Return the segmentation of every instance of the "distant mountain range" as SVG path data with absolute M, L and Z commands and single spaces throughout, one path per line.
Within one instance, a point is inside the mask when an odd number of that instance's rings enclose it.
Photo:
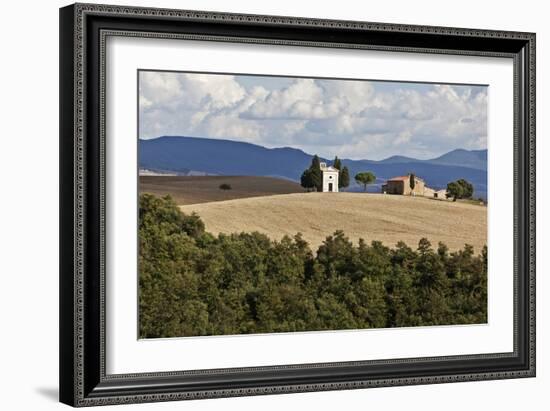
M 226 140 L 190 137 L 165 136 L 153 139 L 139 141 L 139 156 L 140 168 L 157 172 L 183 174 L 246 175 L 278 177 L 298 181 L 302 173 L 310 164 L 312 155 L 297 149 L 287 147 L 279 148 L 266 148 L 255 144 Z M 471 150 L 457 149 L 431 160 L 422 160 L 401 156 L 394 156 L 379 161 L 342 159 L 342 163 L 349 168 L 351 177 L 361 171 L 372 171 L 377 177 L 377 183 L 372 185 L 369 191 L 379 191 L 381 184 L 391 177 L 413 173 L 425 180 L 428 186 L 438 189 L 445 188 L 448 182 L 463 178 L 474 184 L 475 196 L 485 198 L 487 194 L 487 150 Z M 361 190 L 352 180 L 349 191 Z M 334 159 L 320 159 L 329 163 Z
M 455 149 L 439 157 L 428 160 L 420 160 L 403 156 L 393 156 L 380 161 L 379 163 L 389 164 L 408 163 L 421 163 L 464 167 L 482 170 L 487 170 L 487 150 L 475 150 Z

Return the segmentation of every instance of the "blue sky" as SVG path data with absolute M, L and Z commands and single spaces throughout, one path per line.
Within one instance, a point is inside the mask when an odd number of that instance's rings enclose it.
M 211 138 L 221 138 L 248 142 L 268 147 L 293 147 L 328 158 L 381 159 L 394 155 L 403 155 L 424 159 L 436 157 L 456 148 L 485 149 L 487 145 L 487 87 L 475 85 L 455 85 L 358 80 L 318 79 L 282 77 L 141 71 L 139 79 L 139 138 L 146 139 L 167 135 L 176 135 Z

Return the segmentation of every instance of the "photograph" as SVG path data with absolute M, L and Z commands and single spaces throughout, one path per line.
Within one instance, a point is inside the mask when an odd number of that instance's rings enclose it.
M 137 70 L 139 195 L 138 240 L 138 336 L 143 339 L 461 325 L 487 324 L 488 124 L 489 85 L 485 84 L 459 84 L 341 78 L 298 77 L 263 74 Z
M 408 4 L 365 7 L 289 2 L 287 10 L 278 2 L 270 9 L 251 2 L 249 10 L 220 3 L 201 10 L 169 0 L 163 5 L 60 4 L 58 36 L 59 61 L 51 66 L 60 76 L 38 76 L 24 69 L 26 80 L 37 78 L 48 87 L 60 85 L 58 92 L 37 93 L 47 99 L 59 95 L 58 116 L 48 102 L 35 121 L 19 121 L 7 140 L 22 140 L 21 150 L 5 150 L 14 162 L 9 171 L 29 172 L 29 178 L 10 179 L 26 193 L 6 190 L 14 200 L 29 198 L 49 185 L 35 184 L 32 191 L 22 181 L 40 181 L 43 161 L 59 164 L 58 201 L 30 202 L 24 219 L 11 218 L 25 245 L 36 230 L 21 230 L 21 220 L 36 225 L 32 217 L 41 206 L 59 208 L 58 223 L 39 244 L 40 251 L 59 232 L 59 254 L 49 249 L 45 255 L 59 265 L 59 283 L 45 280 L 38 266 L 37 300 L 59 296 L 56 326 L 29 327 L 28 341 L 53 341 L 59 360 L 55 374 L 60 402 L 74 407 L 142 404 L 200 400 L 200 404 L 241 403 L 237 397 L 248 397 L 252 408 L 285 408 L 281 401 L 306 401 L 296 408 L 328 409 L 346 402 L 364 403 L 365 398 L 379 408 L 436 409 L 450 397 L 466 400 L 452 403 L 460 410 L 482 402 L 484 407 L 519 409 L 546 383 L 537 376 L 536 227 L 536 60 L 545 56 L 535 38 L 547 28 L 528 6 L 507 15 L 481 3 L 435 14 L 433 5 Z M 45 143 L 32 167 L 21 167 L 19 153 L 29 153 L 28 137 L 43 141 L 48 121 L 59 130 L 59 145 Z M 27 107 L 28 96 L 13 82 L 22 99 L 7 98 L 13 106 Z M 346 390 L 333 398 L 327 391 Z M 28 126 L 42 131 L 20 133 Z M 20 207 L 26 201 L 5 202 Z

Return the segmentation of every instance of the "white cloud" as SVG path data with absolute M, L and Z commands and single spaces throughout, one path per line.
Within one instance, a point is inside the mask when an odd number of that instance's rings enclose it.
M 280 119 L 309 119 L 314 118 L 314 112 L 317 108 L 317 115 L 322 116 L 323 93 L 323 91 L 314 80 L 308 79 L 298 79 L 289 86 L 280 90 L 275 90 L 265 94 L 259 98 L 252 104 L 241 114 L 241 118 L 246 119 L 257 119 L 255 120 L 279 118 Z
M 237 117 L 229 115 L 208 116 L 199 129 L 204 130 L 205 135 L 214 136 L 231 139 L 235 136 L 239 136 L 241 140 L 249 142 L 262 143 L 260 139 L 262 131 L 260 125 L 253 123 L 245 124 Z
M 372 106 L 375 102 L 373 98 L 374 96 L 374 88 L 371 82 L 362 81 L 320 80 L 328 100 L 337 101 L 340 106 L 345 106 L 347 114 L 355 114 L 361 112 L 364 108 Z
M 397 137 L 392 141 L 393 146 L 399 146 L 406 143 L 410 142 L 412 135 L 412 134 L 409 130 L 405 130 L 399 133 L 398 133 Z
M 154 72 L 140 72 L 140 97 L 150 102 L 155 106 L 171 106 L 179 108 L 206 109 L 219 109 L 231 106 L 242 99 L 245 95 L 245 90 L 239 83 L 235 81 L 234 76 L 224 76 L 197 74 Z
M 151 138 L 163 135 L 179 135 L 240 140 L 271 147 L 292 146 L 329 157 L 335 154 L 352 158 L 367 158 L 378 159 L 397 154 L 428 158 L 456 148 L 480 149 L 486 147 L 487 121 L 487 93 L 484 87 L 440 85 L 419 85 L 412 83 L 385 83 L 382 87 L 371 81 L 293 79 L 282 79 L 278 88 L 276 78 L 270 78 L 269 87 L 262 87 L 262 77 L 247 78 L 246 87 L 241 84 L 238 76 L 180 73 L 142 72 L 140 76 L 140 138 Z

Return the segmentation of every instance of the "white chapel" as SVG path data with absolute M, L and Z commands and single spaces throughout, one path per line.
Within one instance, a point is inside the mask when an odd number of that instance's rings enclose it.
M 322 172 L 322 192 L 338 192 L 338 186 L 339 170 L 331 166 L 327 166 L 326 162 L 320 162 L 320 168 Z

